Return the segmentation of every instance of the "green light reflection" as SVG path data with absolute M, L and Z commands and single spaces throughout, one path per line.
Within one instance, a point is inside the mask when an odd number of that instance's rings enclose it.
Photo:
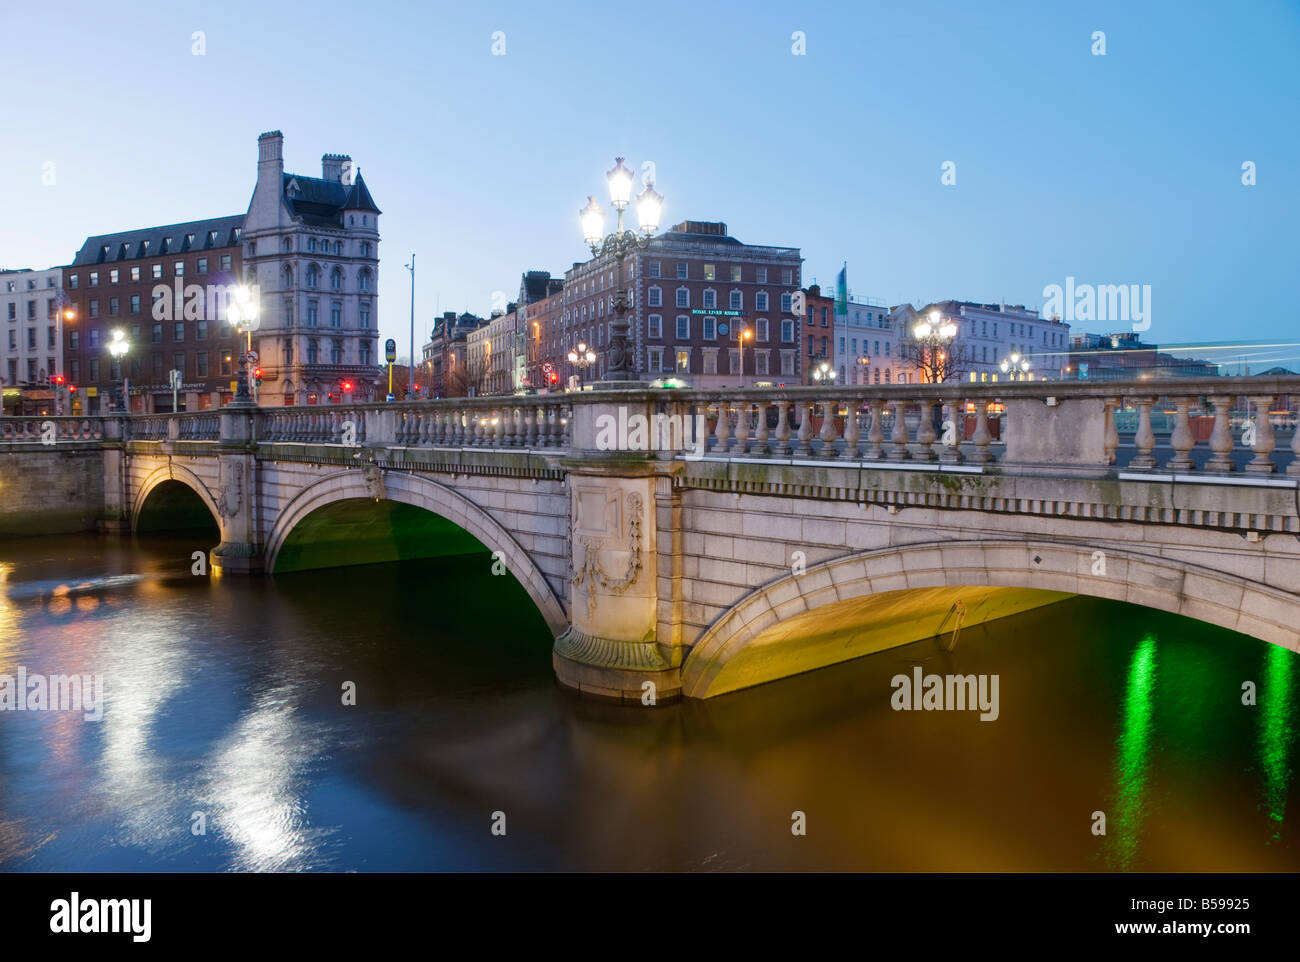
M 1269 842 L 1280 841 L 1291 773 L 1290 745 L 1295 733 L 1291 725 L 1293 714 L 1291 677 L 1296 659 L 1293 652 L 1275 645 L 1267 645 L 1263 692 L 1261 692 L 1259 739 L 1260 766 L 1264 777 L 1264 805 L 1274 830 Z
M 1117 809 L 1116 816 L 1107 831 L 1111 844 L 1107 860 L 1112 867 L 1124 871 L 1131 870 L 1135 862 L 1144 810 L 1153 724 L 1154 692 L 1156 677 L 1156 638 L 1148 634 L 1135 649 L 1128 672 L 1115 773 Z

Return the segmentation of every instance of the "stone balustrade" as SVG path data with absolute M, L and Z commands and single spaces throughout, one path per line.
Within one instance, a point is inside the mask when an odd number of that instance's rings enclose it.
M 1300 378 L 1211 378 L 1162 383 L 1058 381 L 845 387 L 829 386 L 703 390 L 662 390 L 639 387 L 619 391 L 282 408 L 243 408 L 252 418 L 250 437 L 254 442 L 444 448 L 604 450 L 594 416 L 579 417 L 584 434 L 571 442 L 576 413 L 639 411 L 652 421 L 666 419 L 681 436 L 672 445 L 650 444 L 658 458 L 691 449 L 708 457 L 877 463 L 954 470 L 1018 470 L 1030 473 L 1105 474 L 1116 470 L 1121 420 L 1132 426 L 1132 454 L 1121 467 L 1124 472 L 1270 475 L 1280 470 L 1275 418 L 1259 415 L 1300 394 Z M 51 422 L 59 439 L 94 440 L 119 437 L 140 441 L 218 441 L 223 409 L 178 414 L 0 418 L 0 441 L 40 442 Z M 1288 475 L 1300 476 L 1300 431 L 1292 430 L 1289 440 Z M 1231 416 L 1241 398 L 1257 415 L 1234 429 Z M 1157 452 L 1157 420 L 1169 425 L 1167 440 Z

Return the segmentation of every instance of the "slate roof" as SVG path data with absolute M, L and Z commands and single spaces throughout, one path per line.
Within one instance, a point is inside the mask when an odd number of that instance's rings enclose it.
M 244 214 L 87 237 L 70 266 L 84 266 L 237 246 Z
M 292 214 L 310 226 L 331 227 L 343 227 L 343 211 L 348 210 L 360 210 L 379 213 L 359 171 L 351 187 L 338 181 L 287 173 L 283 174 L 284 198 Z

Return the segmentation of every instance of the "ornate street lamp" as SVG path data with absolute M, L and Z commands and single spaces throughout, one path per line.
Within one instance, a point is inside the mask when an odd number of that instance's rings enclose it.
M 864 354 L 857 357 L 856 362 L 861 373 L 860 378 L 862 385 L 868 384 L 869 365 L 871 364 L 871 359 L 868 355 Z
M 242 285 L 236 288 L 234 300 L 228 304 L 226 310 L 228 319 L 239 333 L 246 335 L 246 348 L 237 377 L 237 389 L 235 401 L 243 403 L 253 403 L 254 398 L 250 395 L 248 369 L 251 347 L 251 334 L 260 327 L 260 306 L 247 286 Z
M 597 361 L 597 355 L 587 347 L 586 342 L 580 342 L 575 350 L 569 351 L 567 356 L 570 363 L 579 373 L 580 386 L 582 382 L 582 372 Z
M 1030 361 L 1026 358 L 1022 358 L 1018 352 L 1014 352 L 1000 363 L 1000 369 L 1005 376 L 1009 374 L 1011 381 L 1022 380 L 1032 380 Z
M 121 409 L 129 413 L 129 382 L 125 375 L 125 370 L 122 364 L 122 360 L 130 348 L 123 330 L 119 328 L 111 331 L 111 338 L 107 347 L 109 352 L 118 368 L 118 380 L 121 392 L 118 403 Z
M 584 239 L 595 257 L 612 255 L 617 263 L 617 281 L 614 296 L 614 319 L 611 326 L 607 379 L 617 381 L 634 379 L 636 374 L 628 343 L 627 305 L 624 270 L 624 260 L 633 250 L 646 248 L 659 225 L 663 199 L 650 184 L 636 197 L 639 231 L 623 228 L 623 212 L 630 202 L 634 176 L 633 171 L 624 165 L 624 158 L 617 156 L 615 166 L 607 175 L 611 203 L 617 211 L 617 226 L 613 233 L 604 236 L 604 213 L 591 195 L 587 206 L 579 211 Z
M 949 321 L 944 321 L 938 311 L 932 311 L 927 320 L 922 320 L 914 326 L 912 333 L 921 350 L 920 367 L 923 377 L 926 370 L 926 358 L 928 353 L 930 369 L 934 382 L 945 380 L 946 347 L 957 335 L 957 326 Z
M 836 378 L 837 373 L 829 362 L 823 360 L 814 369 L 812 373 L 813 379 L 819 384 L 828 384 L 833 383 Z

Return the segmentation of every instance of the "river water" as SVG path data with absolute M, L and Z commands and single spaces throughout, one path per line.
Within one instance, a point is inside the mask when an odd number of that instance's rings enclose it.
M 0 869 L 8 871 L 805 870 L 1110 871 L 1300 870 L 1291 800 L 1299 801 L 1300 656 L 1244 636 L 1120 603 L 1076 599 L 962 633 L 953 653 L 929 640 L 730 696 L 651 709 L 586 702 L 555 686 L 550 665 L 551 637 L 523 592 L 484 556 L 327 570 L 252 580 L 193 576 L 191 555 L 212 539 L 170 535 L 133 543 L 70 535 L 0 543 L 0 675 L 102 674 L 106 701 L 99 721 L 74 711 L 0 711 Z M 922 672 L 998 675 L 999 717 L 987 722 L 971 711 L 894 711 L 891 677 Z M 1243 682 L 1255 683 L 1257 704 L 1242 705 Z M 798 811 L 807 834 L 792 833 Z

